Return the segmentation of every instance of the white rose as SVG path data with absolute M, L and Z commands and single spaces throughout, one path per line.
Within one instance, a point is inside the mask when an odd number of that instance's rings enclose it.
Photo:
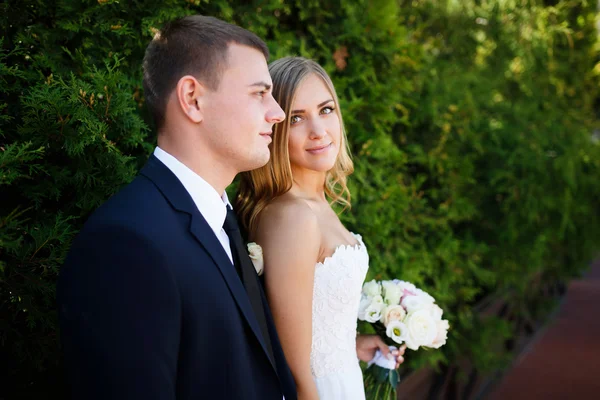
M 426 308 L 426 309 L 430 310 L 433 304 L 429 298 L 419 295 L 408 295 L 403 298 L 401 304 L 409 313 L 422 309 Z
M 363 293 L 371 297 L 376 296 L 381 294 L 381 288 L 379 284 L 376 280 L 371 280 L 373 281 L 368 282 L 363 285 Z
M 382 308 L 385 306 L 383 297 L 380 295 L 376 295 L 371 298 L 371 302 L 375 304 L 378 304 L 382 306 Z
M 424 291 L 420 289 L 416 288 L 415 293 L 416 291 L 416 295 L 424 298 L 427 299 L 428 302 L 433 303 L 435 302 L 435 300 L 431 295 Z
M 249 254 L 251 260 L 258 275 L 262 275 L 264 268 L 263 252 L 261 246 L 254 242 L 247 243 L 247 247 Z
M 392 321 L 387 327 L 386 331 L 386 335 L 392 339 L 395 343 L 402 344 L 408 336 L 408 329 L 406 325 L 402 322 L 398 321 Z
M 395 280 L 396 285 L 398 286 L 403 294 L 403 295 L 407 294 L 404 292 L 408 292 L 411 294 L 415 294 L 417 289 L 412 283 L 400 280 Z
M 384 298 L 387 304 L 392 305 L 398 305 L 403 294 L 403 292 L 398 285 L 395 284 L 391 281 L 383 281 L 382 284 L 383 288 Z
M 407 334 L 404 340 L 404 342 L 406 345 L 406 347 L 412 350 L 418 350 L 419 346 L 410 336 L 411 335 Z
M 364 320 L 370 323 L 374 323 L 379 321 L 381 318 L 381 313 L 383 309 L 384 305 L 380 303 L 372 302 L 367 308 L 365 311 L 365 318 Z
M 432 317 L 429 309 L 423 309 L 409 313 L 404 321 L 408 329 L 408 334 L 406 340 L 407 347 L 413 350 L 417 350 L 421 346 L 430 346 L 431 344 L 437 336 L 437 323 Z
M 441 320 L 443 313 L 443 311 L 437 304 L 433 304 L 431 308 L 431 313 L 433 318 L 437 321 Z
M 405 318 L 406 314 L 405 310 L 402 306 L 398 305 L 391 305 L 386 307 L 383 311 L 382 316 L 383 316 L 382 320 L 386 328 L 390 322 L 395 321 L 401 321 Z
M 437 349 L 446 344 L 447 337 L 447 333 L 449 329 L 449 322 L 446 320 L 437 321 L 436 328 L 437 326 L 437 335 L 433 341 L 428 347 Z

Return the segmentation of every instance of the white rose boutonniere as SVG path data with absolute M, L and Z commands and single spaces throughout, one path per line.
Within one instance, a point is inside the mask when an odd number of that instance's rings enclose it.
M 247 243 L 247 247 L 249 255 L 251 260 L 258 275 L 261 276 L 263 273 L 264 267 L 263 252 L 261 246 L 254 242 Z

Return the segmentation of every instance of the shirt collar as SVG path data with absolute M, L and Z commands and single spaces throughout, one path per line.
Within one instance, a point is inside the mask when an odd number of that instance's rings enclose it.
M 227 207 L 232 208 L 225 191 L 220 196 L 212 186 L 192 170 L 168 153 L 157 146 L 154 151 L 154 155 L 170 170 L 175 174 L 192 198 L 198 209 L 213 231 L 218 236 L 223 226 L 226 217 Z

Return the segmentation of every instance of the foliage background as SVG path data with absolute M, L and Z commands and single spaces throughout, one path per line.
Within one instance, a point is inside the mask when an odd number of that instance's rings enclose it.
M 454 365 L 467 358 L 482 372 L 504 367 L 509 357 L 497 348 L 515 333 L 512 321 L 478 316 L 473 307 L 490 294 L 504 298 L 525 316 L 543 315 L 549 305 L 538 300 L 545 283 L 565 281 L 583 271 L 600 244 L 600 146 L 591 133 L 598 128 L 598 88 L 600 73 L 596 3 L 582 0 L 427 0 L 283 1 L 165 0 L 160 2 L 101 0 L 9 0 L 0 5 L 0 307 L 0 398 L 64 397 L 53 286 L 71 240 L 89 213 L 134 176 L 155 144 L 141 89 L 141 62 L 145 47 L 161 24 L 175 17 L 197 13 L 215 16 L 250 29 L 267 40 L 273 60 L 289 54 L 314 58 L 331 73 L 340 97 L 357 169 L 350 182 L 354 207 L 342 216 L 349 229 L 362 234 L 371 252 L 371 278 L 402 277 L 435 294 L 453 328 L 444 350 L 407 356 L 407 366 L 413 369 L 428 365 Z

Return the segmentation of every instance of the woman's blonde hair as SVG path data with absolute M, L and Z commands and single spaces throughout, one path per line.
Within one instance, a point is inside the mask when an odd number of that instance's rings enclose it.
M 270 146 L 271 156 L 269 162 L 264 166 L 258 169 L 242 173 L 235 204 L 239 219 L 247 233 L 252 236 L 256 228 L 258 217 L 263 209 L 274 199 L 290 190 L 292 186 L 292 172 L 289 158 L 288 145 L 292 105 L 298 88 L 306 78 L 314 74 L 321 78 L 330 91 L 336 105 L 335 109 L 340 120 L 341 132 L 341 141 L 337 158 L 333 168 L 327 172 L 324 190 L 331 203 L 341 204 L 345 209 L 350 207 L 350 193 L 346 185 L 347 176 L 351 174 L 354 168 L 349 149 L 338 99 L 333 83 L 324 69 L 314 61 L 301 57 L 286 57 L 270 63 L 269 68 L 273 83 L 273 96 L 284 111 L 287 117 L 285 121 L 274 126 L 273 141 Z

